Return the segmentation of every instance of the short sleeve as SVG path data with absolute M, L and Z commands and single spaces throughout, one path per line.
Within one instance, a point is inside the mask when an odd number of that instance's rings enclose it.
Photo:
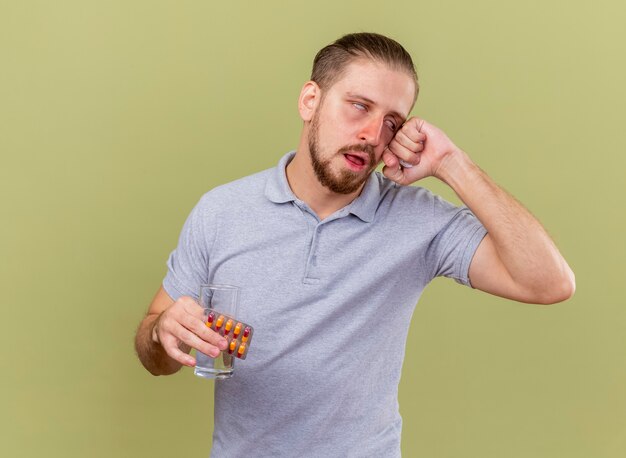
M 204 197 L 192 210 L 183 226 L 176 249 L 170 253 L 167 263 L 167 273 L 163 281 L 163 287 L 170 297 L 175 300 L 182 296 L 190 296 L 197 299 L 199 293 L 200 285 L 207 283 L 209 276 L 209 259 L 210 246 L 215 238 L 212 234 L 212 225 L 209 221 L 215 218 L 206 208 Z
M 442 276 L 451 278 L 460 283 L 471 287 L 469 276 L 469 268 L 475 252 L 487 231 L 471 211 L 465 206 L 457 207 L 439 198 L 436 203 L 439 207 L 435 210 L 443 224 L 431 241 L 426 252 L 426 264 L 432 267 L 431 278 Z

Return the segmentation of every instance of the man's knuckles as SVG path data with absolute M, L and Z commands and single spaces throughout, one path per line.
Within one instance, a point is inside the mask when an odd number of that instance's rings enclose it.
M 202 309 L 201 308 L 193 298 L 188 296 L 181 296 L 175 303 L 175 304 L 188 310 L 194 310 L 198 308 Z
M 417 143 L 423 140 L 425 136 L 424 134 L 418 131 L 416 126 L 412 124 L 408 125 L 406 123 L 401 130 L 396 135 L 401 134 L 412 142 Z

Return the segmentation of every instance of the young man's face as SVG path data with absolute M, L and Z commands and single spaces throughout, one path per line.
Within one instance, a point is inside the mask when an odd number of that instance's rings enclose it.
M 347 194 L 357 191 L 380 162 L 384 150 L 408 116 L 414 102 L 415 84 L 411 76 L 404 71 L 392 70 L 386 64 L 360 58 L 349 65 L 343 77 L 326 90 L 324 100 L 317 108 L 311 122 L 308 140 L 312 163 L 318 180 L 333 192 Z

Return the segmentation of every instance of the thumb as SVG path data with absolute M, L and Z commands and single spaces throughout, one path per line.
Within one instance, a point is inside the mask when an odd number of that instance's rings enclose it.
M 383 160 L 385 164 L 382 170 L 384 176 L 397 183 L 402 184 L 404 180 L 404 172 L 400 165 L 398 158 L 388 149 L 386 149 L 383 154 Z

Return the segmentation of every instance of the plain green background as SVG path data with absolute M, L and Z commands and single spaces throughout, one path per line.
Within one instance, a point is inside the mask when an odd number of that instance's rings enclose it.
M 527 206 L 543 223 L 578 276 L 575 298 L 552 306 L 525 305 L 489 296 L 441 278 L 428 287 L 414 313 L 400 388 L 404 456 L 445 458 L 554 457 L 626 457 L 626 315 L 622 290 L 626 257 L 623 235 L 626 226 L 623 134 L 626 93 L 625 8 L 620 1 L 411 1 L 224 2 L 146 1 L 3 1 L 0 5 L 0 199 L 0 277 L 2 281 L 0 455 L 4 457 L 205 457 L 211 447 L 213 383 L 195 378 L 189 368 L 172 377 L 150 377 L 133 353 L 134 331 L 165 274 L 165 262 L 189 211 L 203 193 L 214 186 L 275 165 L 280 156 L 297 145 L 301 127 L 295 103 L 316 51 L 345 32 L 374 31 L 395 37 L 414 55 L 422 88 L 415 112 L 440 127 L 486 171 Z M 458 203 L 451 191 L 430 178 L 422 184 Z

